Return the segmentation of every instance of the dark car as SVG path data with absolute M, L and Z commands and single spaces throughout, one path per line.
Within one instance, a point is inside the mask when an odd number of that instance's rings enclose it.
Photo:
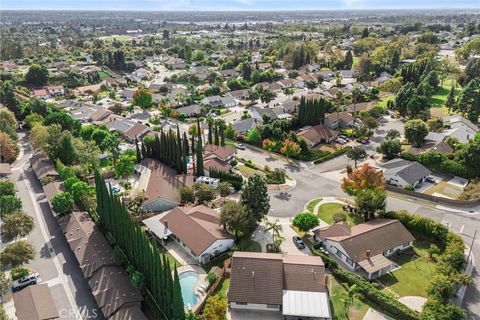
M 30 285 L 32 285 L 37 284 L 37 283 L 39 280 L 39 274 L 37 273 L 33 273 L 14 281 L 12 287 L 12 291 L 18 291 Z
M 305 245 L 303 241 L 300 237 L 296 236 L 294 236 L 293 239 L 294 244 L 295 244 L 298 249 L 304 249 L 305 247 Z

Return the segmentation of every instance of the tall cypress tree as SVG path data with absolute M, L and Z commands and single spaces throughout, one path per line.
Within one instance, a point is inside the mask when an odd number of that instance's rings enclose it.
M 188 170 L 188 164 L 189 150 L 190 150 L 188 138 L 186 132 L 184 132 L 183 135 L 183 157 L 184 169 L 184 173 L 186 174 Z
M 219 139 L 218 126 L 217 122 L 215 122 L 214 129 L 214 144 L 218 146 L 219 144 Z
M 183 310 L 184 303 L 183 300 L 181 293 L 181 289 L 179 281 L 179 277 L 178 275 L 176 266 L 175 265 L 173 280 L 173 291 L 172 289 L 174 306 L 173 315 L 173 319 L 184 320 L 185 318 L 185 314 Z
M 196 175 L 199 176 L 204 176 L 203 156 L 203 150 L 201 134 L 200 125 L 199 121 L 197 120 L 198 135 L 197 139 L 196 156 Z

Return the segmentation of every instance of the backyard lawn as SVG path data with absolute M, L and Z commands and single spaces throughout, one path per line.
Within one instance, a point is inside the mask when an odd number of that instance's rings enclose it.
M 405 252 L 398 256 L 392 256 L 388 258 L 402 267 L 389 274 L 386 274 L 377 279 L 384 285 L 388 287 L 383 290 L 387 292 L 392 291 L 397 295 L 401 297 L 406 296 L 418 296 L 427 297 L 426 288 L 435 273 L 435 263 L 429 260 L 427 250 L 430 244 L 425 241 L 417 240 L 414 244 L 414 248 Z
M 330 295 L 332 318 L 335 320 L 359 320 L 363 318 L 368 309 L 368 305 L 365 304 L 361 301 L 356 298 L 353 299 L 353 304 L 349 307 L 348 318 L 345 312 L 345 308 L 344 299 L 348 299 L 348 295 L 344 287 L 333 277 L 329 275 Z
M 256 252 L 260 252 L 262 251 L 260 243 L 250 239 L 242 239 L 237 245 L 238 251 Z
M 340 213 L 345 214 L 346 218 L 346 222 L 350 225 L 358 224 L 363 222 L 363 217 L 355 215 L 352 215 L 346 212 L 342 208 L 342 204 L 338 203 L 327 203 L 321 205 L 318 210 L 317 214 L 320 219 L 329 224 L 333 224 L 333 218 L 335 214 Z
M 224 278 L 220 283 L 217 288 L 217 293 L 222 296 L 225 297 L 227 297 L 227 292 L 229 288 L 230 284 L 230 279 L 228 278 Z

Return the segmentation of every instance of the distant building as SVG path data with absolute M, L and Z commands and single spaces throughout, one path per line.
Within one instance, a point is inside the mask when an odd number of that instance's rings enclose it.
M 48 285 L 49 284 L 41 284 L 31 285 L 14 294 L 13 298 L 14 302 L 16 319 L 21 320 L 52 320 L 60 318 L 60 316 Z
M 414 187 L 423 183 L 425 180 L 431 173 L 428 169 L 418 162 L 407 161 L 403 159 L 398 158 L 389 161 L 383 164 L 382 167 L 384 170 L 384 175 L 387 183 L 396 186 L 403 188 L 407 185 L 410 185 Z
M 316 126 L 302 128 L 297 134 L 297 136 L 304 138 L 307 143 L 308 147 L 313 147 L 321 143 L 329 143 L 335 140 L 338 135 L 338 131 L 332 130 L 328 127 L 323 125 L 314 125 Z
M 209 96 L 211 97 L 206 97 L 200 102 L 206 105 L 209 105 L 213 107 L 220 108 L 230 108 L 234 107 L 238 105 L 238 103 L 233 97 L 229 96 L 222 97 L 220 96 Z

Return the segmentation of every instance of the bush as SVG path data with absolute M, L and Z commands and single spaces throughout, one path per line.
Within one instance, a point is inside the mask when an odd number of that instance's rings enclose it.
M 243 177 L 239 175 L 232 173 L 223 171 L 219 171 L 212 168 L 209 172 L 209 176 L 213 178 L 216 178 L 223 182 L 223 181 L 228 182 L 232 185 L 235 190 L 241 190 L 243 183 Z
M 267 183 L 270 184 L 283 184 L 286 182 L 285 177 L 285 170 L 280 168 L 275 168 L 273 171 L 269 170 L 270 171 L 266 171 L 266 175 Z
M 29 269 L 22 267 L 16 267 L 11 270 L 11 276 L 13 281 L 17 280 L 23 277 L 28 275 L 30 273 Z
M 405 190 L 414 191 L 414 189 L 413 185 L 409 184 L 405 185 L 404 188 Z
M 348 146 L 335 151 L 334 153 L 329 153 L 318 159 L 314 160 L 314 164 L 316 164 L 324 162 L 332 159 L 338 156 L 342 155 L 346 153 L 352 149 L 352 147 Z
M 347 218 L 346 214 L 342 213 L 335 213 L 333 217 L 333 221 L 336 223 L 344 221 L 346 221 Z

